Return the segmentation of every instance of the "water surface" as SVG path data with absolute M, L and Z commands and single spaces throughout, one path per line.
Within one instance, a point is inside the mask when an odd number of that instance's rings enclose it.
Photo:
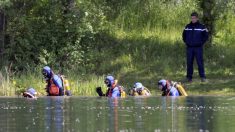
M 5 132 L 9 131 L 12 132 L 41 131 L 50 132 L 97 132 L 95 131 L 103 132 L 110 131 L 115 132 L 119 131 L 124 132 L 131 132 L 135 131 L 140 132 L 185 132 L 229 132 L 235 130 L 235 97 L 226 97 L 197 96 L 193 97 L 152 97 L 146 98 L 134 97 L 130 97 L 123 99 L 111 99 L 95 97 L 49 97 L 39 98 L 36 100 L 21 98 L 8 98 L 0 97 L 0 131 Z

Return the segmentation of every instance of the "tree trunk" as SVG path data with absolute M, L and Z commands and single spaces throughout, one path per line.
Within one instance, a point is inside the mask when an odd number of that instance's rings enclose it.
M 217 15 L 213 13 L 214 8 L 216 3 L 215 2 L 217 1 L 213 0 L 200 0 L 200 5 L 202 9 L 203 13 L 203 17 L 202 20 L 203 22 L 206 26 L 209 32 L 209 36 L 208 43 L 211 47 L 212 43 L 212 40 L 213 36 L 215 33 L 215 20 L 216 16 L 214 15 Z
M 5 42 L 5 16 L 4 11 L 0 9 L 0 66 L 2 66 L 4 60 L 3 59 L 4 46 Z

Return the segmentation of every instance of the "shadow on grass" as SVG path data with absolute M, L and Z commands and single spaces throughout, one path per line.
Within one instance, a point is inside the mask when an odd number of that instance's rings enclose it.
M 185 51 L 185 46 L 181 40 L 175 41 L 163 41 L 156 38 L 137 38 L 131 37 L 124 39 L 117 39 L 111 36 L 106 36 L 104 35 L 106 39 L 105 43 L 102 43 L 102 46 L 98 46 L 99 48 L 97 52 L 99 55 L 97 55 L 96 68 L 93 72 L 99 75 L 104 75 L 111 74 L 118 78 L 120 83 L 127 87 L 132 87 L 135 82 L 141 82 L 147 87 L 151 89 L 155 89 L 158 81 L 163 78 L 176 81 L 181 81 L 185 79 L 186 66 Z M 213 88 L 215 90 L 222 90 L 228 87 L 233 90 L 234 81 L 228 81 L 227 83 L 225 78 L 230 79 L 230 77 L 234 78 L 234 72 L 233 63 L 235 63 L 231 58 L 235 53 L 230 51 L 235 49 L 229 49 L 224 47 L 220 45 L 217 45 L 209 48 L 205 48 L 205 65 L 207 73 L 207 77 L 212 79 L 212 81 L 204 85 L 198 84 L 189 84 L 192 86 L 188 86 L 192 92 L 196 91 L 201 92 L 205 92 L 209 91 Z M 194 74 L 195 78 L 198 78 L 197 67 L 195 61 Z M 221 79 L 225 79 L 225 82 L 220 81 L 218 82 L 215 81 Z M 213 79 L 216 83 L 216 86 L 213 81 Z
M 204 83 L 201 83 L 198 79 L 197 82 L 190 84 L 186 84 L 187 90 L 192 94 L 200 94 L 198 95 L 204 94 L 202 95 L 206 94 L 211 95 L 211 94 L 216 95 L 228 95 L 233 94 L 234 96 L 235 88 L 235 77 L 234 75 L 227 78 L 220 78 L 208 79 L 208 82 Z

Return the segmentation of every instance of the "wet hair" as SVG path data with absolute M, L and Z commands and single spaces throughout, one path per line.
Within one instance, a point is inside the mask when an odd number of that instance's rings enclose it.
M 191 12 L 191 18 L 193 16 L 198 17 L 199 16 L 197 12 L 193 12 L 192 14 Z

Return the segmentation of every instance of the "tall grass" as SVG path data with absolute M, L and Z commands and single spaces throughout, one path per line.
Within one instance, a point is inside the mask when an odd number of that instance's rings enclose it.
M 15 89 L 11 87 L 13 87 L 13 82 L 11 82 L 11 80 L 8 71 L 7 73 L 7 68 L 4 68 L 6 69 L 0 71 L 0 89 L 1 89 L 0 91 L 0 95 L 9 96 L 14 95 L 15 91 Z
M 73 76 L 69 78 L 71 78 L 70 81 L 72 91 L 74 95 L 87 96 L 95 96 L 97 95 L 95 88 L 98 87 L 102 87 L 102 89 L 105 93 L 106 89 L 104 83 L 104 78 L 103 76 L 91 75 L 87 75 L 83 77 Z
M 0 72 L 0 96 L 10 96 L 21 95 L 26 89 L 31 87 L 35 89 L 38 93 L 38 96 L 42 96 L 46 95 L 45 88 L 46 84 L 40 71 L 41 70 L 37 71 L 33 71 L 35 72 L 30 71 L 26 71 L 20 74 L 17 75 L 13 75 L 15 76 L 11 78 L 9 74 Z M 75 95 L 89 96 L 93 96 L 96 95 L 95 88 L 99 86 L 103 87 L 103 91 L 105 91 L 106 90 L 104 84 L 104 77 L 102 76 L 90 75 L 85 77 L 81 76 L 77 76 L 76 74 L 69 74 L 71 75 L 66 75 L 68 78 L 72 92 Z

